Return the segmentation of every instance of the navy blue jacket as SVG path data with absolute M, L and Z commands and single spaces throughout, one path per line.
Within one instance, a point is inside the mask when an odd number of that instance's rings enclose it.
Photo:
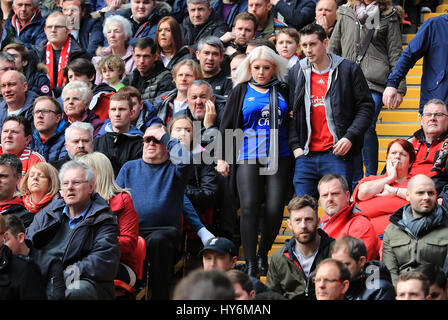
M 32 47 L 36 45 L 42 41 L 47 39 L 44 31 L 45 23 L 45 19 L 41 15 L 39 11 L 36 16 L 32 20 L 29 24 L 28 24 L 18 33 L 12 22 L 12 15 L 5 21 L 5 28 L 14 31 L 17 38 L 19 38 L 28 49 L 32 49 Z
M 26 97 L 24 106 L 21 111 L 19 115 L 26 117 L 29 120 L 33 123 L 33 105 L 34 101 L 39 95 L 36 93 L 32 91 L 27 91 L 26 93 Z M 4 121 L 8 115 L 8 107 L 5 100 L 2 99 L 0 102 L 0 127 L 3 125 Z
M 423 107 L 426 102 L 434 98 L 440 99 L 448 103 L 448 37 L 440 35 L 448 35 L 448 13 L 425 21 L 407 47 L 403 51 L 392 72 L 388 78 L 386 86 L 398 88 L 400 82 L 419 59 L 423 57 L 423 73 L 421 79 L 421 88 L 420 107 L 419 112 L 423 113 Z
M 81 46 L 88 54 L 91 58 L 96 55 L 96 51 L 98 47 L 103 45 L 104 41 L 103 28 L 103 22 L 102 18 L 92 18 L 88 15 L 82 19 L 78 37 L 78 41 Z
M 32 139 L 29 146 L 36 152 L 42 155 L 46 160 L 48 162 L 52 163 L 66 156 L 67 155 L 67 151 L 65 147 L 65 129 L 69 126 L 65 120 L 61 120 L 56 131 L 53 136 L 48 139 L 43 143 L 38 132 L 35 128 L 32 135 Z
M 247 11 L 248 11 L 248 1 L 246 0 L 239 0 L 237 1 L 236 1 L 227 17 L 225 21 L 227 25 L 231 28 L 233 27 L 234 20 L 236 16 L 237 15 L 242 12 Z M 215 0 L 215 1 L 211 3 L 211 5 L 214 9 L 216 13 L 220 18 L 222 14 L 222 9 L 223 5 L 222 0 Z
M 160 21 L 161 17 L 156 9 L 150 14 L 147 20 L 141 23 L 137 23 L 131 18 L 132 14 L 131 8 L 121 14 L 130 21 L 132 26 L 133 36 L 128 43 L 132 46 L 138 38 L 145 37 L 149 37 L 154 39 L 157 26 L 158 22 Z
M 304 26 L 314 21 L 315 17 L 316 0 L 293 0 L 291 1 L 279 1 L 272 9 L 275 18 L 276 17 L 276 13 L 280 13 L 284 18 L 286 24 L 299 30 Z

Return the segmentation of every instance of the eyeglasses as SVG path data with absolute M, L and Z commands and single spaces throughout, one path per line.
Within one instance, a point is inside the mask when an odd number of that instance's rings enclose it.
M 52 26 L 46 26 L 45 28 L 49 30 L 54 30 L 52 29 L 59 30 L 60 30 L 64 28 L 67 28 L 67 26 L 61 25 L 56 25 Z
M 426 112 L 428 113 L 424 113 L 423 112 L 422 117 L 429 118 L 436 117 L 434 118 L 440 119 L 444 117 L 448 117 L 448 115 L 444 113 L 439 112 L 435 113 Z
M 317 278 L 313 277 L 312 280 L 313 283 L 318 283 L 322 282 L 326 285 L 331 284 L 337 282 L 338 282 L 342 283 L 343 281 L 344 280 L 336 279 L 319 278 Z
M 55 113 L 56 114 L 57 112 L 53 110 L 47 109 L 40 109 L 42 110 L 37 110 L 33 111 L 33 115 L 39 115 L 39 114 L 43 115 L 47 115 L 51 113 Z
M 78 187 L 82 184 L 88 182 L 87 180 L 76 180 L 72 181 L 67 181 L 62 183 L 62 188 L 67 188 L 71 185 L 70 184 L 74 187 Z
M 148 143 L 153 142 L 155 144 L 159 144 L 161 143 L 160 140 L 159 140 L 154 137 L 150 136 L 150 137 L 143 138 L 144 142 L 150 144 Z

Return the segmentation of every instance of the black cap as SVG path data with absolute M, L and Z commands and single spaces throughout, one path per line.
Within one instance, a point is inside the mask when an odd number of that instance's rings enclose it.
M 216 237 L 208 240 L 204 247 L 199 253 L 199 255 L 202 255 L 204 251 L 209 250 L 215 251 L 221 254 L 225 254 L 228 253 L 233 257 L 238 255 L 236 247 L 233 242 L 226 238 L 222 237 Z

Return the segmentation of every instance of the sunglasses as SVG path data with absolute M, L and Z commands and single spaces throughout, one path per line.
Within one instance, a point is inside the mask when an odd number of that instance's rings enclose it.
M 148 144 L 152 142 L 155 144 L 159 144 L 161 143 L 160 140 L 159 140 L 154 137 L 150 136 L 148 137 L 147 137 L 143 139 L 145 143 L 149 143 Z

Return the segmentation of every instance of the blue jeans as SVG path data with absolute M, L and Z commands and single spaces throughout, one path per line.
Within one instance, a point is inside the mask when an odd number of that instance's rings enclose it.
M 295 172 L 293 180 L 295 192 L 296 196 L 307 194 L 318 199 L 319 197 L 317 186 L 320 179 L 325 175 L 329 173 L 339 174 L 345 177 L 348 183 L 350 190 L 352 185 L 353 168 L 352 161 L 348 161 L 339 156 L 334 155 L 331 148 L 330 150 L 322 152 L 310 152 L 309 154 L 300 156 L 295 160 Z
M 358 158 L 354 157 L 354 168 L 353 183 L 355 183 L 361 179 L 362 179 L 364 175 L 362 166 L 364 164 L 366 171 L 365 176 L 373 175 L 377 175 L 378 167 L 378 148 L 379 150 L 378 138 L 376 132 L 376 125 L 377 119 L 383 105 L 382 100 L 382 94 L 371 90 L 372 97 L 375 103 L 375 107 L 373 119 L 371 124 L 365 133 L 363 146 L 362 153 L 362 160 Z

